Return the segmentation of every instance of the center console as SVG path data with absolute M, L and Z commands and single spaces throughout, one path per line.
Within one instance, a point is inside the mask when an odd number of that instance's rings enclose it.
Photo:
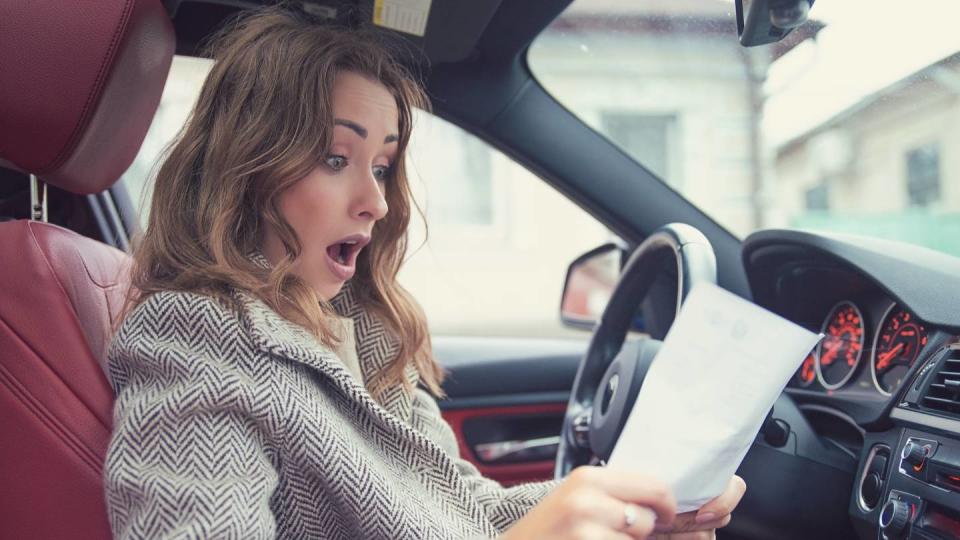
M 895 428 L 869 441 L 857 480 L 856 490 L 851 508 L 853 516 L 861 521 L 859 537 L 886 540 L 915 539 L 960 539 L 960 349 L 952 345 L 921 370 L 898 404 L 889 413 Z
M 954 509 L 960 509 L 960 441 L 936 436 L 913 430 L 905 430 L 899 446 L 893 455 L 887 493 L 882 502 L 877 519 L 879 538 L 892 540 L 905 539 L 947 539 L 960 538 L 960 512 Z

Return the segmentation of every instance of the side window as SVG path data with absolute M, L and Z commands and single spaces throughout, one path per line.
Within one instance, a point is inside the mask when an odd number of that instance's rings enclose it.
M 432 148 L 426 151 L 446 156 L 444 160 L 423 159 L 417 167 L 426 177 L 435 178 L 446 176 L 448 181 L 432 182 L 430 188 L 433 203 L 429 208 L 429 220 L 432 224 L 455 227 L 489 227 L 495 224 L 495 219 L 504 217 L 494 215 L 494 209 L 498 206 L 494 201 L 493 151 L 483 142 L 449 125 L 423 126 L 423 128 L 447 132 L 442 134 L 436 133 L 421 137 Z M 427 117 L 419 123 L 430 122 L 431 118 Z
M 525 336 L 584 336 L 582 332 L 562 327 L 558 309 L 568 264 L 580 254 L 609 240 L 612 235 L 605 227 L 535 175 L 483 141 L 438 117 L 422 112 L 416 115 L 414 131 L 407 157 L 411 186 L 425 216 L 414 216 L 410 229 L 408 260 L 400 272 L 400 281 L 425 308 L 434 335 Z M 187 119 L 212 62 L 176 56 L 156 117 L 136 160 L 122 179 L 139 211 L 145 226 L 151 183 L 163 151 Z
M 166 147 L 176 136 L 185 123 L 198 97 L 203 81 L 213 64 L 212 60 L 181 56 L 176 56 L 173 60 L 158 108 L 144 141 L 133 163 L 123 176 L 122 180 L 139 212 L 141 226 L 146 227 L 152 189 L 152 182 L 158 162 Z
M 411 253 L 399 279 L 425 308 L 434 335 L 581 336 L 582 332 L 564 328 L 559 319 L 559 306 L 567 267 L 577 256 L 611 239 L 611 233 L 599 222 L 532 173 L 502 153 L 462 129 L 432 115 L 422 113 L 417 116 L 408 157 L 411 184 L 427 218 L 428 237 L 425 245 L 422 219 L 411 224 Z

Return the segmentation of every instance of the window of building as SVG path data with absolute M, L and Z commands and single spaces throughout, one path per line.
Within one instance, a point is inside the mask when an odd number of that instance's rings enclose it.
M 805 203 L 807 211 L 825 211 L 829 210 L 829 187 L 827 181 L 822 181 L 805 191 Z
M 425 114 L 418 114 L 410 154 L 423 156 L 415 161 L 416 169 L 425 180 L 429 180 L 427 212 L 431 224 L 478 226 L 489 226 L 494 224 L 495 216 L 492 158 L 491 148 L 481 140 L 451 124 Z
M 941 197 L 940 152 L 938 144 L 929 144 L 909 151 L 906 155 L 907 181 L 907 189 L 910 206 L 924 207 L 939 201 Z
M 676 119 L 675 115 L 653 114 L 646 114 L 631 112 L 609 112 L 603 112 L 601 117 L 602 127 L 601 131 L 616 144 L 646 168 L 668 184 L 675 185 L 677 178 L 676 172 L 671 165 L 674 133 L 676 129 Z

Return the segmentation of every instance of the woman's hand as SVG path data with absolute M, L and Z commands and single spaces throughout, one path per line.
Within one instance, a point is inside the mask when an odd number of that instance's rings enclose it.
M 595 467 L 581 467 L 574 470 L 558 487 L 503 534 L 500 540 L 584 540 L 588 539 L 609 540 L 643 539 L 653 534 L 655 527 L 670 527 L 675 517 L 676 503 L 668 487 L 656 479 L 640 474 Z
M 669 526 L 663 525 L 657 527 L 655 538 L 659 540 L 713 540 L 715 536 L 715 530 L 724 527 L 730 522 L 731 514 L 742 498 L 746 489 L 746 484 L 739 476 L 733 476 L 724 492 L 719 496 L 707 503 L 697 511 L 677 515 Z

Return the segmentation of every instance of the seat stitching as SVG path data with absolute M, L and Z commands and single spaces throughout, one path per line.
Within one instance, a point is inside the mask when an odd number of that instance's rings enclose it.
M 120 23 L 114 31 L 107 53 L 103 58 L 96 77 L 93 89 L 89 93 L 76 123 L 66 143 L 53 161 L 46 167 L 39 172 L 44 173 L 53 170 L 62 165 L 73 150 L 81 137 L 83 130 L 89 125 L 89 121 L 93 108 L 93 104 L 100 96 L 105 84 L 107 68 L 112 65 L 113 60 L 115 59 L 120 39 L 127 28 L 132 11 L 134 2 L 127 1 L 120 18 Z
M 46 253 L 41 247 L 34 228 L 35 222 L 30 221 L 26 223 L 30 234 L 30 237 L 35 247 L 64 297 L 68 299 L 68 305 L 75 318 L 75 322 L 80 326 L 78 313 L 63 285 L 59 279 Z M 76 398 L 90 410 L 93 411 L 94 407 L 89 403 L 68 384 L 66 384 L 67 387 Z M 101 362 L 94 355 L 84 334 L 83 344 L 86 348 L 89 358 L 93 359 L 99 368 Z M 65 381 L 62 377 L 59 377 L 59 372 L 41 355 L 34 351 L 38 358 L 40 358 L 49 369 L 57 374 L 58 378 Z M 21 341 L 29 347 L 29 343 L 21 336 L 14 331 L 13 328 L 7 325 Z M 100 421 L 99 416 L 94 415 L 97 419 L 98 423 L 106 429 L 111 430 L 109 426 Z M 98 369 L 98 372 L 102 374 L 102 370 Z
M 83 462 L 90 466 L 92 471 L 98 475 L 102 473 L 102 465 L 98 458 L 98 453 L 76 437 L 73 433 L 66 429 L 62 423 L 38 400 L 33 396 L 7 368 L 4 364 L 0 363 L 0 382 L 5 387 L 11 390 L 12 395 L 24 405 L 26 409 L 32 413 L 62 441 L 66 443 Z M 36 351 L 20 338 L 18 334 L 0 318 L 1 323 L 32 352 L 39 357 Z

